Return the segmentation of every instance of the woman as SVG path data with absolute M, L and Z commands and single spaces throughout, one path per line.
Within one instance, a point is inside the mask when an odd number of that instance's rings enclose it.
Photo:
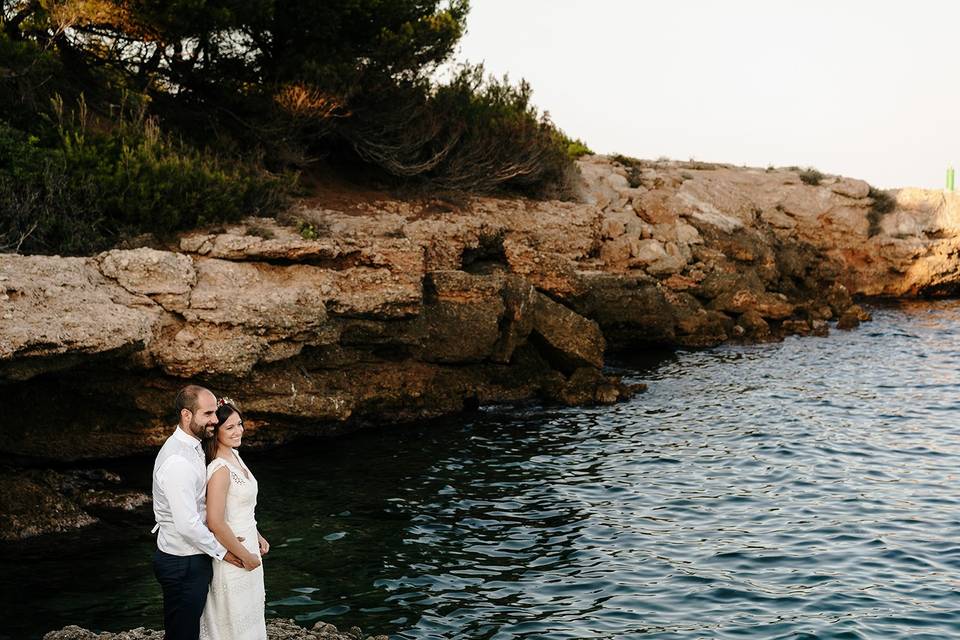
M 207 640 L 266 640 L 264 611 L 265 597 L 262 558 L 269 550 L 269 544 L 258 532 L 254 514 L 258 490 L 257 482 L 235 450 L 240 446 L 243 431 L 242 415 L 230 398 L 222 398 L 218 401 L 217 424 L 211 437 L 204 441 L 207 465 L 207 526 L 220 543 L 244 562 L 242 569 L 223 561 L 214 561 L 212 581 L 201 621 L 200 637 Z

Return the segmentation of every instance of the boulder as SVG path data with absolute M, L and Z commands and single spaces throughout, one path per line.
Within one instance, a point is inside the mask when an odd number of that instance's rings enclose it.
M 532 330 L 538 345 L 545 353 L 553 368 L 565 372 L 586 367 L 591 367 L 599 371 L 604 361 L 605 340 L 602 331 L 597 323 L 582 316 L 569 308 L 554 301 L 541 294 L 535 294 L 532 311 L 533 315 Z
M 584 292 L 567 300 L 578 314 L 596 321 L 600 328 L 609 347 L 615 350 L 637 346 L 655 344 L 673 344 L 676 335 L 673 309 L 666 299 L 663 291 L 654 278 L 644 275 L 619 276 L 603 272 L 581 272 L 579 276 L 581 281 L 580 291 Z
M 856 328 L 860 325 L 860 321 L 856 311 L 845 311 L 839 318 L 837 324 L 837 328 L 843 330 L 848 330 Z
M 755 311 L 762 317 L 768 319 L 786 319 L 794 313 L 795 305 L 788 302 L 782 295 L 766 292 L 756 293 L 747 289 L 739 289 L 735 291 L 727 291 L 717 296 L 710 305 L 713 309 L 735 314 L 742 314 L 751 310 Z
M 754 309 L 748 309 L 737 319 L 737 326 L 742 327 L 744 337 L 758 341 L 768 340 L 771 336 L 770 326 L 759 312 Z
M 801 319 L 793 319 L 789 320 L 784 320 L 781 324 L 781 330 L 784 335 L 807 335 L 811 333 L 813 328 L 809 321 Z
M 862 199 L 868 197 L 870 190 L 870 186 L 866 181 L 847 178 L 842 178 L 830 185 L 830 190 L 837 194 L 851 198 L 858 199 Z

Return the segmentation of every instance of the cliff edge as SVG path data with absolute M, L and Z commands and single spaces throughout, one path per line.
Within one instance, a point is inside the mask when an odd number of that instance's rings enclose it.
M 0 452 L 28 460 L 71 460 L 114 457 L 154 449 L 170 430 L 169 401 L 185 380 L 197 381 L 239 401 L 246 412 L 252 444 L 277 443 L 301 436 L 444 415 L 486 404 L 536 398 L 573 404 L 614 402 L 636 391 L 603 371 L 605 353 L 659 346 L 712 346 L 728 340 L 767 341 L 793 334 L 825 334 L 835 325 L 849 329 L 868 317 L 852 296 L 952 296 L 959 289 L 960 195 L 911 189 L 881 193 L 860 180 L 789 170 L 592 156 L 579 161 L 583 179 L 580 203 L 473 197 L 470 201 L 368 199 L 341 206 L 305 201 L 286 215 L 286 225 L 265 218 L 184 235 L 176 251 L 145 248 L 111 251 L 85 258 L 0 254 L 0 396 L 13 411 L 1 419 Z M 0 474 L 0 485 L 32 496 L 56 489 L 17 473 Z M 20 507 L 0 504 L 5 531 L 24 524 L 10 515 Z

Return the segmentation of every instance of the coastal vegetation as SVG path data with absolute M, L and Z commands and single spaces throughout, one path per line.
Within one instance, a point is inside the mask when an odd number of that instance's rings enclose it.
M 872 237 L 878 235 L 881 231 L 880 223 L 884 215 L 894 210 L 896 203 L 895 199 L 887 192 L 875 188 L 871 186 L 868 193 L 868 197 L 872 199 L 872 203 L 867 215 L 869 224 L 868 231 L 868 237 Z
M 570 139 L 531 103 L 531 86 L 488 76 L 481 65 L 449 66 L 454 48 L 466 29 L 468 0 L 335 0 L 321 3 L 230 0 L 145 3 L 116 0 L 3 0 L 0 15 L 0 251 L 83 254 L 115 246 L 142 233 L 160 235 L 249 215 L 274 216 L 304 187 L 297 177 L 323 164 L 358 180 L 422 189 L 564 198 L 570 194 L 575 158 L 590 151 L 581 141 Z
M 812 186 L 817 186 L 826 176 L 818 170 L 814 168 L 808 168 L 799 172 L 799 179 L 805 184 Z

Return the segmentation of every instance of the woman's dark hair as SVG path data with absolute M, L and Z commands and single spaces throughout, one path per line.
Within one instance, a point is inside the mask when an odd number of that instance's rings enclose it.
M 216 412 L 217 422 L 210 437 L 203 440 L 202 444 L 205 456 L 206 464 L 210 464 L 216 456 L 217 446 L 217 438 L 220 426 L 232 415 L 235 413 L 239 416 L 241 421 L 243 421 L 243 414 L 232 404 L 227 403 L 218 407 Z

